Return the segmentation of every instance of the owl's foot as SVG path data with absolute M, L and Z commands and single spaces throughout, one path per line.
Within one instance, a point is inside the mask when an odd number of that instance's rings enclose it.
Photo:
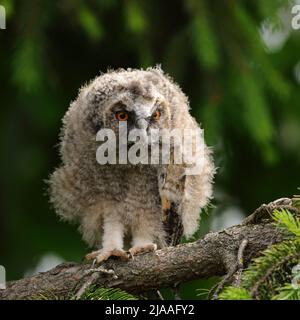
M 100 250 L 94 251 L 90 253 L 85 256 L 87 260 L 94 260 L 98 263 L 105 261 L 111 257 L 117 257 L 124 261 L 127 261 L 129 258 L 128 253 L 125 251 L 121 249 L 115 249 L 107 251 Z
M 134 256 L 140 253 L 142 253 L 153 252 L 157 250 L 157 245 L 153 243 L 151 243 L 141 246 L 133 247 L 129 249 L 129 252 L 132 259 L 134 259 Z

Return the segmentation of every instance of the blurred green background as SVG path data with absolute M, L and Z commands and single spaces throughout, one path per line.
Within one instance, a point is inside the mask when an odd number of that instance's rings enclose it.
M 0 218 L 0 263 L 6 267 L 8 280 L 19 278 L 50 267 L 64 260 L 80 261 L 88 250 L 74 226 L 59 221 L 48 202 L 45 180 L 59 163 L 57 145 L 61 119 L 82 84 L 109 68 L 146 67 L 158 64 L 178 82 L 190 99 L 193 114 L 204 128 L 207 143 L 214 147 L 216 164 L 219 168 L 216 175 L 214 209 L 203 215 L 199 235 L 237 223 L 261 204 L 283 196 L 292 196 L 300 185 L 300 32 L 291 28 L 291 8 L 298 1 L 278 0 L 175 0 L 171 1 L 145 0 L 89 0 L 34 1 L 0 0 L 6 11 L 6 30 L 0 30 L 0 139 L 1 143 Z M 182 293 L 184 298 L 198 298 L 196 288 L 208 287 L 213 281 L 195 281 L 183 287 Z

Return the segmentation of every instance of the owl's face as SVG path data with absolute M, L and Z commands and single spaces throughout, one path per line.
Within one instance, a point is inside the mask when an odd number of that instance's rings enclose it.
M 120 124 L 127 124 L 127 134 L 129 135 L 131 131 L 136 129 L 145 130 L 148 135 L 152 129 L 165 129 L 170 127 L 171 116 L 168 102 L 163 96 L 153 90 L 152 94 L 145 96 L 140 93 L 134 92 L 127 90 L 126 91 L 118 95 L 113 99 L 109 103 L 107 110 L 103 116 L 103 123 L 105 128 L 111 128 L 118 136 L 119 132 Z
M 114 78 L 114 74 L 111 75 L 112 79 L 97 83 L 97 79 L 90 85 L 91 87 L 87 94 L 88 105 L 84 112 L 87 114 L 87 122 L 91 131 L 95 134 L 101 129 L 112 129 L 117 137 L 119 136 L 120 124 L 126 124 L 127 128 L 127 136 L 131 131 L 136 129 L 143 130 L 149 135 L 152 129 L 167 129 L 171 128 L 171 110 L 172 104 L 168 99 L 164 93 L 161 86 L 161 82 L 150 73 L 146 74 L 140 79 L 130 76 L 126 78 L 126 72 L 121 81 Z M 108 73 L 107 77 L 111 76 Z
M 179 87 L 158 68 L 151 68 L 146 70 L 126 70 L 116 71 L 102 75 L 94 80 L 87 86 L 82 89 L 78 98 L 73 105 L 74 110 L 78 109 L 80 114 L 76 113 L 86 137 L 88 143 L 87 148 L 93 152 L 98 149 L 99 145 L 105 144 L 117 149 L 116 152 L 119 157 L 119 150 L 118 146 L 124 146 L 124 139 L 123 138 L 126 134 L 127 140 L 126 146 L 129 150 L 133 144 L 137 143 L 151 149 L 152 143 L 157 144 L 161 147 L 165 146 L 164 141 L 168 141 L 168 135 L 174 129 L 181 129 L 186 127 L 189 123 L 188 100 Z M 116 140 L 107 141 L 99 136 L 108 129 L 112 130 Z M 174 148 L 172 138 L 170 147 Z

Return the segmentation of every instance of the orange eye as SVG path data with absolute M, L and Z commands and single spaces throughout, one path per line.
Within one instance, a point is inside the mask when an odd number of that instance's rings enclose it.
M 154 120 L 159 120 L 161 115 L 160 111 L 157 110 L 153 113 L 152 118 Z
M 128 113 L 124 111 L 118 111 L 120 112 L 116 112 L 115 115 L 117 120 L 122 121 L 127 121 L 129 117 Z

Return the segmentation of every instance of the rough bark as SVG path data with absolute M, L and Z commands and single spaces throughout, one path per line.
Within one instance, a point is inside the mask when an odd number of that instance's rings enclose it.
M 258 256 L 260 252 L 275 243 L 281 242 L 284 236 L 270 221 L 257 222 L 248 218 L 246 223 L 234 226 L 219 232 L 208 233 L 204 238 L 194 242 L 166 248 L 159 250 L 154 253 L 147 253 L 136 256 L 134 260 L 124 261 L 110 259 L 101 265 L 102 268 L 114 270 L 114 275 L 102 272 L 88 272 L 91 268 L 91 263 L 64 263 L 46 272 L 40 273 L 31 277 L 15 281 L 8 282 L 6 290 L 0 290 L 0 299 L 36 299 L 44 297 L 66 299 L 73 296 L 92 278 L 94 284 L 100 287 L 113 288 L 117 287 L 133 293 L 140 293 L 151 290 L 166 287 L 196 279 L 225 275 L 232 270 L 237 262 L 237 256 L 241 242 L 246 239 L 247 245 L 243 252 L 245 265 L 254 257 Z

